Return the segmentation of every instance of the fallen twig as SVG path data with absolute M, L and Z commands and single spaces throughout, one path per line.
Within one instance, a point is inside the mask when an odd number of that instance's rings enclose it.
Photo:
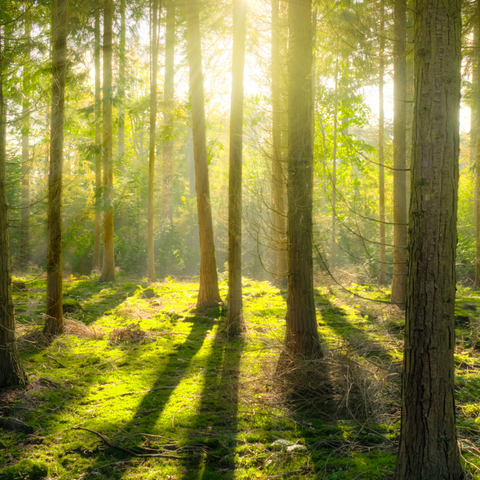
M 52 360 L 57 363 L 60 367 L 64 368 L 68 368 L 67 367 L 53 357 L 47 354 L 43 355 L 47 358 Z

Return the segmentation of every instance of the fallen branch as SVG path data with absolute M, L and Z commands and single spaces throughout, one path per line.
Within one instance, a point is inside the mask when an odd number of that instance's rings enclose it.
M 65 368 L 67 367 L 53 357 L 47 354 L 45 354 L 44 357 L 45 357 L 52 360 L 58 364 L 61 368 Z

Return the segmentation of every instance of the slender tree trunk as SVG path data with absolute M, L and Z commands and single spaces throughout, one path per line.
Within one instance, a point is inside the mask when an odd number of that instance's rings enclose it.
M 385 285 L 386 281 L 385 263 L 386 259 L 386 249 L 385 245 L 386 241 L 385 222 L 385 191 L 384 168 L 384 50 L 385 46 L 384 31 L 384 0 L 381 0 L 380 5 L 380 56 L 379 79 L 379 203 L 380 223 L 379 227 L 380 231 L 379 239 L 380 243 L 380 260 L 378 278 L 379 285 Z
M 125 148 L 125 119 L 123 102 L 125 97 L 125 67 L 126 63 L 125 58 L 126 34 L 125 15 L 125 0 L 120 0 L 120 13 L 121 17 L 120 32 L 119 57 L 119 71 L 118 94 L 119 103 L 118 112 L 118 155 L 119 163 L 123 165 Z
M 22 135 L 22 198 L 21 221 L 21 266 L 26 267 L 30 259 L 30 231 L 29 227 L 30 207 L 30 176 L 29 141 L 30 119 L 29 86 L 30 82 L 29 78 L 30 74 L 29 70 L 30 56 L 31 13 L 28 10 L 25 14 L 25 30 L 26 52 L 25 64 L 23 74 L 23 95 L 22 114 L 23 118 Z
M 103 56 L 103 188 L 104 210 L 104 244 L 103 267 L 100 282 L 115 281 L 114 240 L 113 207 L 114 194 L 113 189 L 113 168 L 112 145 L 112 106 L 113 102 L 112 79 L 112 35 L 113 13 L 113 0 L 104 0 L 104 33 Z
M 63 333 L 64 324 L 63 319 L 62 294 L 62 220 L 61 216 L 62 196 L 62 181 L 64 128 L 65 81 L 67 48 L 67 20 L 68 0 L 52 0 L 52 42 L 53 46 L 52 61 L 52 93 L 51 116 L 50 151 L 50 168 L 48 182 L 48 208 L 47 212 L 48 224 L 47 290 L 47 303 L 44 333 L 48 335 L 57 335 Z
M 476 115 L 475 118 L 474 142 L 476 159 L 476 193 L 475 204 L 476 234 L 476 257 L 475 280 L 474 289 L 480 289 L 480 197 L 479 193 L 480 183 L 480 149 L 478 146 L 478 140 L 480 137 L 480 121 L 478 116 L 480 105 L 480 15 L 480 0 L 477 0 L 477 16 L 475 28 L 476 63 L 475 67 L 476 71 L 476 82 L 474 82 L 475 94 L 474 98 Z
M 164 122 L 167 138 L 164 142 L 163 149 L 163 192 L 162 219 L 164 223 L 168 219 L 172 225 L 173 221 L 173 141 L 172 136 L 173 132 L 173 118 L 172 111 L 174 107 L 174 61 L 175 39 L 175 4 L 173 0 L 166 1 L 166 23 L 165 56 L 165 76 L 164 99 Z
M 101 212 L 102 194 L 102 176 L 101 133 L 101 99 L 100 68 L 100 7 L 95 8 L 95 43 L 94 52 L 95 74 L 95 221 L 94 244 L 93 266 L 91 270 L 100 271 L 101 234 L 101 226 L 102 216 Z
M 336 267 L 336 187 L 336 172 L 337 150 L 338 117 L 338 71 L 339 69 L 338 50 L 336 56 L 335 79 L 334 104 L 334 120 L 333 143 L 332 178 L 332 222 L 331 245 L 331 255 L 330 268 L 333 269 Z
M 3 87 L 3 76 L 5 61 L 2 34 L 0 29 L 0 388 L 20 386 L 24 387 L 28 384 L 28 379 L 20 362 L 15 335 L 14 307 L 11 288 L 10 261 L 10 255 L 8 229 L 8 211 L 6 185 L 6 114 L 4 106 Z
M 221 300 L 218 285 L 210 196 L 207 159 L 203 77 L 202 68 L 201 45 L 198 5 L 196 0 L 187 0 L 186 4 L 187 22 L 187 36 L 192 112 L 193 139 L 194 145 L 195 173 L 201 258 L 200 263 L 200 287 L 197 302 L 197 308 L 216 306 Z
M 148 213 L 147 211 L 148 237 L 147 241 L 148 247 L 148 274 L 149 282 L 155 282 L 155 277 L 154 239 L 154 230 L 153 226 L 154 214 L 154 189 L 155 159 L 156 151 L 155 147 L 156 141 L 157 94 L 157 77 L 158 63 L 157 32 L 158 0 L 153 0 L 152 4 L 151 21 L 151 77 L 150 100 L 150 133 L 149 156 L 148 196 Z
M 461 50 L 461 0 L 450 0 L 448 4 L 439 0 L 417 0 L 415 7 L 417 13 L 415 23 L 415 98 L 409 252 L 404 361 L 403 370 L 401 434 L 395 479 L 400 480 L 458 480 L 464 478 L 461 465 L 455 427 L 454 376 L 454 359 L 455 337 L 454 317 L 456 284 L 455 263 L 459 164 L 459 118 Z
M 406 66 L 406 0 L 397 0 L 394 4 L 394 114 L 394 204 L 393 212 L 394 222 L 394 258 L 393 279 L 391 297 L 391 302 L 395 304 L 404 304 L 406 295 L 407 251 L 407 230 L 408 224 L 406 190 L 407 192 L 406 177 Z
M 226 324 L 226 329 L 229 336 L 241 335 L 245 330 L 243 314 L 242 291 L 242 167 L 243 132 L 244 63 L 245 55 L 246 23 L 246 0 L 233 0 L 233 47 L 232 70 L 232 87 L 230 133 L 229 193 L 229 218 L 228 229 L 229 249 L 228 266 L 229 273 L 228 308 Z
M 313 160 L 311 140 L 312 88 L 311 76 L 312 64 L 311 0 L 299 0 L 294 3 L 290 3 L 288 15 L 289 21 L 289 107 L 288 111 L 289 121 L 288 190 L 288 250 L 289 268 L 287 298 L 286 333 L 285 345 L 288 351 L 296 357 L 300 356 L 309 359 L 321 355 L 321 351 L 317 327 L 313 283 L 312 234 Z

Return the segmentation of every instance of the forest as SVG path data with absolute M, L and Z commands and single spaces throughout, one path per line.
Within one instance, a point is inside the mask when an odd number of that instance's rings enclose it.
M 455 480 L 480 478 L 480 0 L 0 0 L 0 480 L 161 479 L 332 479 Z

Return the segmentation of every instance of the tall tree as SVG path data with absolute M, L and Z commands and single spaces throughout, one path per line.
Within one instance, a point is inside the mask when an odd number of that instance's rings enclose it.
M 394 230 L 394 258 L 393 279 L 391 297 L 391 302 L 397 304 L 404 304 L 406 295 L 407 251 L 407 225 L 408 219 L 407 215 L 406 154 L 406 87 L 407 83 L 406 68 L 406 0 L 397 0 L 394 4 L 394 123 L 393 128 L 394 132 L 394 204 L 393 208 Z
M 25 44 L 26 48 L 25 63 L 23 71 L 23 91 L 22 114 L 23 119 L 22 132 L 22 197 L 21 220 L 21 265 L 27 266 L 30 258 L 30 230 L 29 226 L 30 212 L 30 157 L 29 153 L 30 107 L 29 97 L 30 75 L 29 69 L 31 52 L 31 11 L 27 8 L 24 21 L 25 29 Z
M 0 388 L 19 386 L 24 387 L 29 382 L 20 362 L 15 335 L 14 307 L 11 288 L 10 261 L 10 255 L 8 229 L 8 215 L 6 169 L 6 112 L 4 107 L 3 84 L 5 65 L 5 42 L 0 29 Z M 2 16 L 0 11 L 0 20 Z
M 163 156 L 162 215 L 163 222 L 169 220 L 172 225 L 173 219 L 173 142 L 172 138 L 173 122 L 172 110 L 174 106 L 174 61 L 175 39 L 175 4 L 173 0 L 166 1 L 166 27 L 165 50 L 165 76 L 164 99 L 164 120 L 165 134 L 166 138 L 163 145 Z
M 472 115 L 472 126 L 471 131 L 474 131 L 473 149 L 476 157 L 476 186 L 475 205 L 476 235 L 476 249 L 475 288 L 480 290 L 480 201 L 480 168 L 480 147 L 479 143 L 480 121 L 479 115 L 480 107 L 480 1 L 477 1 L 477 11 L 475 27 L 475 61 L 474 70 L 475 72 L 473 84 L 475 89 L 473 111 L 476 115 Z
M 95 101 L 95 221 L 93 265 L 92 270 L 100 270 L 101 234 L 101 223 L 102 217 L 101 213 L 102 191 L 102 166 L 101 143 L 101 94 L 100 71 L 100 6 L 95 5 L 95 23 L 94 27 L 95 33 L 94 53 L 95 75 L 95 85 L 94 89 Z
M 63 319 L 62 292 L 63 287 L 62 280 L 62 180 L 63 158 L 64 130 L 65 80 L 67 53 L 67 24 L 68 0 L 52 0 L 52 92 L 51 115 L 50 150 L 50 165 L 48 181 L 48 207 L 47 211 L 48 225 L 47 291 L 46 321 L 45 319 L 44 333 L 48 335 L 57 335 L 63 333 L 64 324 Z
M 126 37 L 126 23 L 125 0 L 120 0 L 120 31 L 119 54 L 119 67 L 118 90 L 119 107 L 118 108 L 118 157 L 120 162 L 124 161 L 123 157 L 125 150 L 125 117 L 123 103 L 125 95 L 125 73 L 126 61 L 125 57 Z
M 216 306 L 221 300 L 218 284 L 210 196 L 207 157 L 204 99 L 204 87 L 202 65 L 201 43 L 198 6 L 197 0 L 186 0 L 187 37 L 192 117 L 195 169 L 195 183 L 196 189 L 200 244 L 200 284 L 197 304 L 197 308 Z
M 100 282 L 115 281 L 114 239 L 113 208 L 114 193 L 113 190 L 113 167 L 112 144 L 112 107 L 113 101 L 112 78 L 112 35 L 113 13 L 113 0 L 104 0 L 104 31 L 103 54 L 103 189 L 104 211 L 104 243 L 103 266 Z
M 339 69 L 338 46 L 337 44 L 335 75 L 334 100 L 334 116 L 333 139 L 332 177 L 332 216 L 331 239 L 331 253 L 330 268 L 333 269 L 336 267 L 336 210 L 337 176 L 337 155 L 338 133 L 338 79 Z
M 400 445 L 395 478 L 399 480 L 410 479 L 458 480 L 464 478 L 461 466 L 455 428 L 454 373 L 455 326 L 454 317 L 456 284 L 455 265 L 459 163 L 459 118 L 461 50 L 461 0 L 417 0 L 415 7 L 415 89 L 412 176 L 404 361 L 402 383 L 402 409 Z
M 154 220 L 154 177 L 155 173 L 156 137 L 157 98 L 157 81 L 158 59 L 157 29 L 158 11 L 158 0 L 153 0 L 152 4 L 151 19 L 151 74 L 150 97 L 150 133 L 149 156 L 148 193 L 148 207 L 147 218 L 148 230 L 147 234 L 148 254 L 148 274 L 149 282 L 155 282 L 155 277 L 154 239 L 154 230 L 153 226 Z
M 233 0 L 233 44 L 230 134 L 229 180 L 229 206 L 228 229 L 229 248 L 228 265 L 228 307 L 226 325 L 226 329 L 229 336 L 235 336 L 243 333 L 245 329 L 243 314 L 242 289 L 242 167 L 243 132 L 244 68 L 245 52 L 246 26 L 246 0 Z
M 288 277 L 286 331 L 285 347 L 295 356 L 300 355 L 306 358 L 311 358 L 321 355 L 321 351 L 317 327 L 313 285 L 312 230 L 313 164 L 311 123 L 312 107 L 311 77 L 312 67 L 312 0 L 298 0 L 289 4 L 288 18 L 289 30 L 288 70 L 289 74 L 289 103 L 288 114 L 289 136 L 288 173 Z

